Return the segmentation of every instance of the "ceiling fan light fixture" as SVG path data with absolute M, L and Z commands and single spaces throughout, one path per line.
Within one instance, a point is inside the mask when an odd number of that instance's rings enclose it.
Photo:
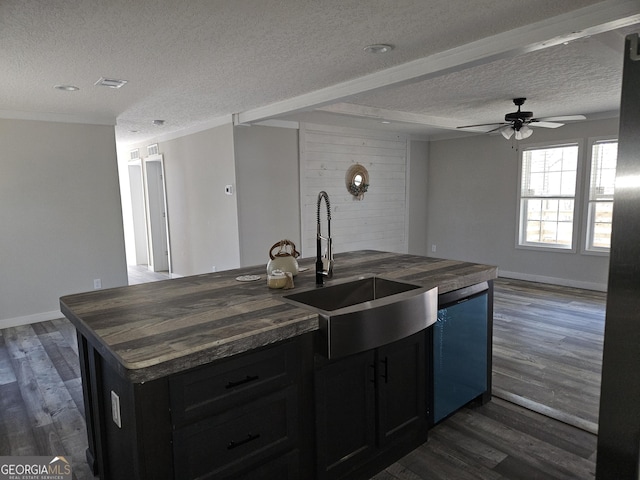
M 522 111 L 521 108 L 527 99 L 523 97 L 513 98 L 513 103 L 518 107 L 516 112 L 507 113 L 504 117 L 504 122 L 498 122 L 459 126 L 458 129 L 475 129 L 471 131 L 477 132 L 476 127 L 492 127 L 484 132 L 494 134 L 497 132 L 503 135 L 505 139 L 510 139 L 515 135 L 515 140 L 520 140 L 528 138 L 532 135 L 533 131 L 528 125 L 530 124 L 536 127 L 549 128 L 558 128 L 565 124 L 558 122 L 585 120 L 587 118 L 583 115 L 570 115 L 551 117 L 534 118 L 532 111 Z
M 529 137 L 533 134 L 533 130 L 529 127 L 525 125 L 526 126 L 522 126 L 519 130 L 515 132 L 515 138 L 516 140 L 520 140 L 525 139 Z
M 507 126 L 503 127 L 499 130 L 503 137 L 508 140 L 509 139 L 513 136 L 514 132 L 514 129 L 510 126 Z

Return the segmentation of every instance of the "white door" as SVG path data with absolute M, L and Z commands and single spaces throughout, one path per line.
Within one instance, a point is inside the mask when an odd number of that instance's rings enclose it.
M 136 265 L 148 265 L 149 263 L 145 200 L 142 167 L 140 160 L 129 163 L 128 167 L 131 199 L 131 208 L 133 223 Z
M 147 211 L 149 246 L 149 268 L 155 272 L 166 271 L 170 271 L 168 228 L 168 219 L 166 205 L 166 192 L 164 178 L 162 155 L 155 155 L 146 158 L 145 161 L 147 201 Z

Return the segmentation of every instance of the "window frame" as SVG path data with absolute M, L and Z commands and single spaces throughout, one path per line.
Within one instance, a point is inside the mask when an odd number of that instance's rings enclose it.
M 608 143 L 613 142 L 618 143 L 618 138 L 614 135 L 605 136 L 588 137 L 588 158 L 585 159 L 585 163 L 583 203 L 584 207 L 583 209 L 582 220 L 584 226 L 583 230 L 584 232 L 581 241 L 581 249 L 580 253 L 587 255 L 600 256 L 609 256 L 610 252 L 610 247 L 595 247 L 591 245 L 593 230 L 593 226 L 590 216 L 590 207 L 591 201 L 590 197 L 591 185 L 591 173 L 593 161 L 593 146 L 599 143 Z M 615 204 L 615 195 L 611 202 Z
M 529 143 L 519 149 L 518 154 L 518 173 L 516 214 L 517 214 L 515 234 L 515 248 L 519 249 L 563 253 L 578 253 L 581 236 L 582 202 L 579 200 L 583 198 L 582 187 L 583 166 L 584 162 L 584 139 L 577 138 L 564 140 L 555 142 L 551 141 L 540 143 Z M 522 188 L 524 155 L 526 151 L 563 147 L 577 146 L 576 184 L 573 197 L 560 197 L 564 198 L 573 198 L 574 208 L 572 226 L 571 246 L 567 247 L 556 244 L 547 244 L 539 242 L 526 242 L 524 224 L 526 217 L 523 211 L 523 201 Z M 559 197 L 547 197 L 553 199 Z

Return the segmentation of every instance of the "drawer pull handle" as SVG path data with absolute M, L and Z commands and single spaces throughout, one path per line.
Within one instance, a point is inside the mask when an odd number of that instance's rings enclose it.
M 235 382 L 230 381 L 226 386 L 227 389 L 233 388 L 242 385 L 259 379 L 259 376 L 251 376 L 247 375 L 246 378 Z
M 253 434 L 249 433 L 246 438 L 237 442 L 232 440 L 233 441 L 230 441 L 227 447 L 228 450 L 231 450 L 245 444 L 260 438 L 260 434 Z

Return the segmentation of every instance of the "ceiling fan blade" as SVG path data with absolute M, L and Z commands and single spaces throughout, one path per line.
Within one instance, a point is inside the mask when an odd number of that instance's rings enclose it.
M 568 115 L 564 116 L 544 117 L 535 120 L 541 121 L 562 122 L 571 121 L 586 120 L 586 116 L 582 115 Z
M 497 132 L 506 127 L 507 126 L 511 125 L 507 123 L 505 123 L 498 126 L 497 127 L 487 131 L 486 133 L 492 133 Z
M 535 127 L 552 128 L 556 128 L 560 127 L 564 125 L 564 123 L 551 122 L 547 121 L 542 121 L 534 119 L 530 121 L 530 126 Z
M 471 128 L 488 126 L 501 125 L 508 125 L 508 123 L 500 122 L 492 122 L 494 123 L 478 124 L 474 125 L 470 125 L 460 126 L 456 128 L 458 129 Z

